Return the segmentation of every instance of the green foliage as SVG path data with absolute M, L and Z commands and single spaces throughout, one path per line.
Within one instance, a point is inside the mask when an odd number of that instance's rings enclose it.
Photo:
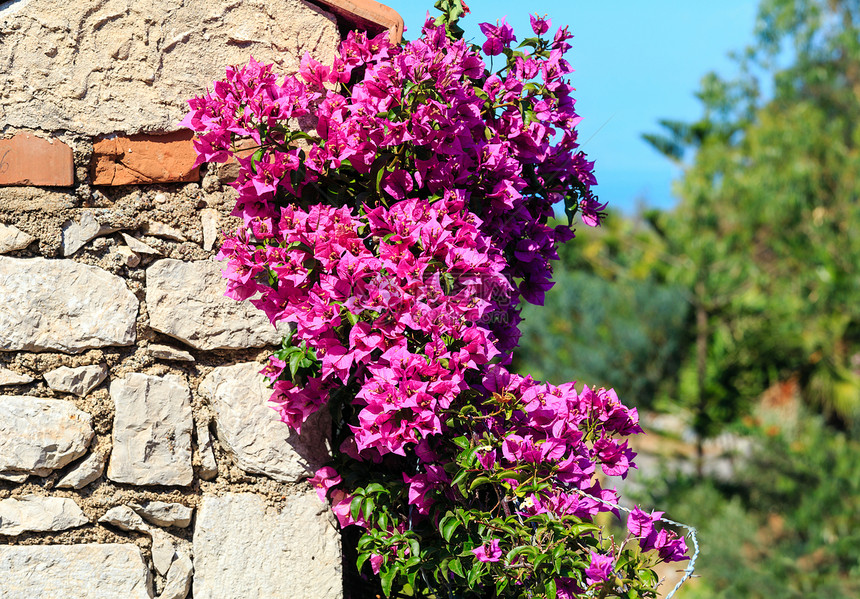
M 835 433 L 819 418 L 805 414 L 798 434 L 760 438 L 750 459 L 731 484 L 681 477 L 653 481 L 643 502 L 657 501 L 677 518 L 697 521 L 702 553 L 696 572 L 702 577 L 679 593 L 682 599 L 712 598 L 785 599 L 824 597 L 831 599 L 849 599 L 860 595 L 860 479 L 857 475 L 857 464 L 860 459 L 860 444 L 845 434 Z
M 664 120 L 665 134 L 645 137 L 672 160 L 695 151 L 677 188 L 682 202 L 675 211 L 650 215 L 669 252 L 687 265 L 669 270 L 666 278 L 689 289 L 697 319 L 681 376 L 683 401 L 696 412 L 696 428 L 701 435 L 710 436 L 745 412 L 766 387 L 797 375 L 807 403 L 848 427 L 860 416 L 860 379 L 856 363 L 860 355 L 860 238 L 851 231 L 860 218 L 860 31 L 855 24 L 860 8 L 856 2 L 801 0 L 767 0 L 761 4 L 756 44 L 742 56 L 739 80 L 729 83 L 709 74 L 699 95 L 705 109 L 701 121 L 687 125 Z M 762 76 L 774 79 L 774 97 L 764 103 L 757 94 Z M 793 65 L 779 69 L 778 58 L 788 52 L 793 54 Z

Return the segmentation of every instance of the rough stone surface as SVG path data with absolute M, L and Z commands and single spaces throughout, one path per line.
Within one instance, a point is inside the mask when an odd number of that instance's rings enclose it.
M 200 350 L 225 349 L 239 349 L 280 343 L 282 336 L 271 324 L 262 312 L 253 307 L 249 302 L 239 302 L 224 296 L 226 286 L 221 276 L 221 264 L 211 261 L 184 262 L 171 259 L 164 259 L 156 262 L 146 270 L 146 300 L 150 318 L 150 327 Z
M 220 214 L 217 210 L 210 208 L 201 209 L 201 223 L 203 235 L 203 246 L 204 250 L 211 251 L 213 248 L 217 239 L 219 231 L 218 231 L 220 220 Z
M 177 552 L 176 558 L 173 562 L 166 576 L 166 582 L 163 592 L 159 595 L 159 599 L 185 599 L 190 591 L 191 587 L 193 568 L 192 559 L 184 552 Z
M 115 232 L 119 229 L 109 226 L 100 224 L 92 211 L 85 211 L 80 214 L 78 221 L 69 221 L 64 224 L 62 228 L 62 244 L 63 256 L 67 257 L 74 254 L 94 238 Z
M 71 393 L 78 396 L 84 396 L 104 381 L 108 374 L 107 364 L 102 364 L 70 368 L 65 366 L 43 373 L 44 378 L 50 388 L 58 391 Z
M 23 249 L 33 242 L 36 238 L 24 232 L 12 225 L 0 224 L 0 255 L 12 251 Z
M 8 498 L 0 501 L 0 535 L 14 536 L 26 532 L 60 531 L 88 524 L 88 520 L 74 500 L 65 498 L 28 495 L 20 498 Z
M 129 267 L 135 267 L 139 265 L 141 260 L 139 255 L 133 251 L 129 246 L 120 246 L 111 250 L 118 256 L 121 263 Z
M 77 544 L 73 545 L 0 545 L 0 598 L 10 599 L 149 599 L 153 597 L 150 572 L 145 563 L 140 549 L 132 544 Z
M 0 368 L 0 386 L 5 385 L 16 385 L 27 384 L 34 381 L 34 378 L 28 375 L 18 373 L 5 368 Z
M 207 422 L 201 422 L 197 424 L 196 430 L 198 450 L 200 457 L 200 468 L 198 472 L 200 477 L 204 480 L 211 480 L 217 477 L 218 473 L 218 468 L 214 453 L 214 448 Z
M 152 544 L 151 548 L 153 564 L 157 572 L 163 576 L 167 574 L 173 561 L 176 556 L 177 546 L 172 536 L 158 528 L 149 527 L 147 531 L 152 540 Z
M 94 434 L 91 416 L 75 407 L 70 401 L 17 396 L 0 396 L 0 471 L 20 471 L 44 476 L 54 469 L 61 468 L 84 454 Z
M 228 493 L 222 496 L 204 495 L 199 508 L 193 541 L 195 554 L 193 593 L 194 599 L 281 599 L 285 597 L 304 597 L 318 599 L 339 599 L 342 595 L 341 566 L 339 535 L 332 522 L 330 513 L 313 491 L 289 497 L 282 509 L 268 507 L 262 497 L 248 493 Z
M 93 185 L 123 185 L 198 181 L 200 169 L 194 166 L 196 155 L 191 140 L 193 135 L 191 131 L 185 130 L 161 135 L 151 135 L 111 136 L 94 142 L 91 168 Z
M 159 528 L 150 527 L 130 506 L 123 505 L 109 509 L 99 520 L 100 523 L 115 526 L 125 531 L 131 531 L 144 533 L 150 536 L 152 542 L 151 551 L 154 566 L 159 574 L 166 575 L 177 554 L 178 548 L 182 541 L 173 537 Z
M 126 285 L 124 280 L 97 267 L 66 260 L 47 260 L 43 258 L 15 258 L 0 256 L 0 351 L 24 350 L 29 351 L 57 350 L 69 353 L 77 353 L 89 348 L 131 345 L 135 340 L 135 324 L 138 308 L 138 301 Z
M 190 353 L 186 351 L 177 349 L 170 346 L 159 344 L 152 344 L 147 347 L 147 353 L 154 358 L 159 359 L 174 361 L 194 362 L 195 360 L 194 356 Z
M 73 151 L 69 146 L 56 139 L 44 139 L 28 133 L 21 133 L 10 139 L 0 139 L 0 185 L 65 186 L 74 185 Z M 4 69 L 0 79 L 4 79 L 9 70 Z M 0 54 L 4 53 L 5 48 L 0 48 Z
M 146 520 L 151 523 L 160 526 L 173 526 L 181 528 L 187 528 L 190 524 L 193 512 L 193 508 L 177 503 L 170 503 L 159 501 L 147 501 L 140 504 L 130 504 L 131 508 Z
M 210 400 L 215 409 L 218 438 L 234 455 L 238 466 L 248 472 L 263 474 L 282 482 L 292 482 L 311 475 L 329 459 L 324 442 L 329 423 L 327 411 L 323 410 L 314 415 L 304 424 L 300 435 L 293 432 L 281 421 L 276 411 L 266 404 L 272 391 L 266 387 L 265 378 L 259 372 L 260 364 L 252 362 L 216 368 L 200 382 L 199 391 Z
M 264 63 L 274 63 L 277 73 L 297 72 L 300 59 L 306 51 L 325 64 L 330 63 L 340 38 L 333 17 L 310 4 L 296 0 L 208 0 L 204 2 L 176 2 L 172 0 L 81 0 L 72 6 L 64 0 L 24 0 L 0 5 L 0 30 L 4 33 L 0 51 L 0 89 L 5 90 L 0 105 L 0 122 L 16 127 L 49 130 L 68 130 L 91 135 L 121 131 L 130 133 L 174 130 L 188 109 L 187 99 L 203 92 L 212 81 L 223 78 L 225 65 L 247 65 L 249 55 Z
M 162 377 L 133 373 L 121 379 L 113 380 L 110 385 L 110 394 L 115 404 L 116 411 L 113 428 L 113 448 L 108 468 L 107 477 L 113 481 L 140 485 L 190 485 L 193 478 L 191 459 L 191 431 L 193 426 L 190 399 L 190 391 L 184 379 L 178 375 L 170 374 Z
M 115 526 L 125 531 L 145 532 L 149 532 L 149 527 L 140 516 L 129 506 L 121 505 L 123 506 L 116 506 L 110 509 L 99 519 L 99 523 Z
M 99 478 L 103 474 L 107 459 L 105 455 L 97 452 L 93 452 L 84 459 L 69 470 L 55 485 L 59 488 L 72 488 L 77 490 L 81 489 Z
M 186 241 L 186 237 L 178 230 L 166 224 L 155 221 L 150 221 L 144 224 L 143 228 L 144 234 L 180 242 Z
M 25 473 L 20 473 L 10 472 L 0 472 L 0 480 L 19 484 L 25 482 L 29 478 L 29 474 Z
M 130 249 L 139 254 L 160 255 L 160 252 L 134 237 L 125 233 L 120 233 L 126 243 Z

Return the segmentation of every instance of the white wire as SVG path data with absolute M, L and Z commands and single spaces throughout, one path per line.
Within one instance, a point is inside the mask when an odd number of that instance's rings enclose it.
M 685 568 L 683 577 L 679 580 L 665 599 L 671 599 L 680 588 L 692 575 L 695 569 L 695 563 L 699 554 L 699 547 L 696 528 L 667 518 L 660 517 L 657 520 L 687 529 L 689 537 L 693 543 L 694 549 L 693 555 L 690 558 L 687 567 Z M 591 495 L 579 489 L 574 489 L 578 494 L 596 501 L 610 507 L 631 513 L 631 510 L 622 506 Z

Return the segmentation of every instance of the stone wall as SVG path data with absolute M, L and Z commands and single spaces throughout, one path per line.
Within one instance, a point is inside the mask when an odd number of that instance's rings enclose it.
M 333 598 L 342 596 L 340 540 L 330 513 L 303 480 L 326 459 L 328 422 L 321 416 L 294 436 L 265 403 L 269 393 L 258 370 L 281 336 L 256 309 L 224 297 L 219 263 L 213 261 L 223 231 L 235 227 L 230 165 L 195 168 L 190 136 L 175 129 L 190 96 L 199 93 L 230 64 L 245 64 L 250 56 L 292 72 L 305 50 L 324 62 L 331 59 L 344 24 L 315 5 L 297 0 L 19 0 L 0 3 L 0 260 L 0 599 L 65 598 Z M 341 15 L 347 2 L 332 3 Z

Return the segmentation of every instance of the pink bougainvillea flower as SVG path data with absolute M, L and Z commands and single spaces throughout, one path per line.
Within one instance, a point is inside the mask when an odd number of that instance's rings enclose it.
M 500 561 L 502 554 L 498 539 L 492 539 L 489 544 L 484 544 L 473 549 L 472 552 L 480 562 L 496 562 Z
M 612 556 L 600 554 L 590 551 L 591 560 L 589 566 L 585 571 L 586 579 L 589 585 L 606 581 L 613 573 L 613 565 L 614 561 Z
M 530 22 L 532 29 L 536 35 L 540 36 L 547 32 L 551 25 L 551 20 L 547 19 L 545 14 L 542 18 L 536 14 L 532 14 L 530 17 Z

